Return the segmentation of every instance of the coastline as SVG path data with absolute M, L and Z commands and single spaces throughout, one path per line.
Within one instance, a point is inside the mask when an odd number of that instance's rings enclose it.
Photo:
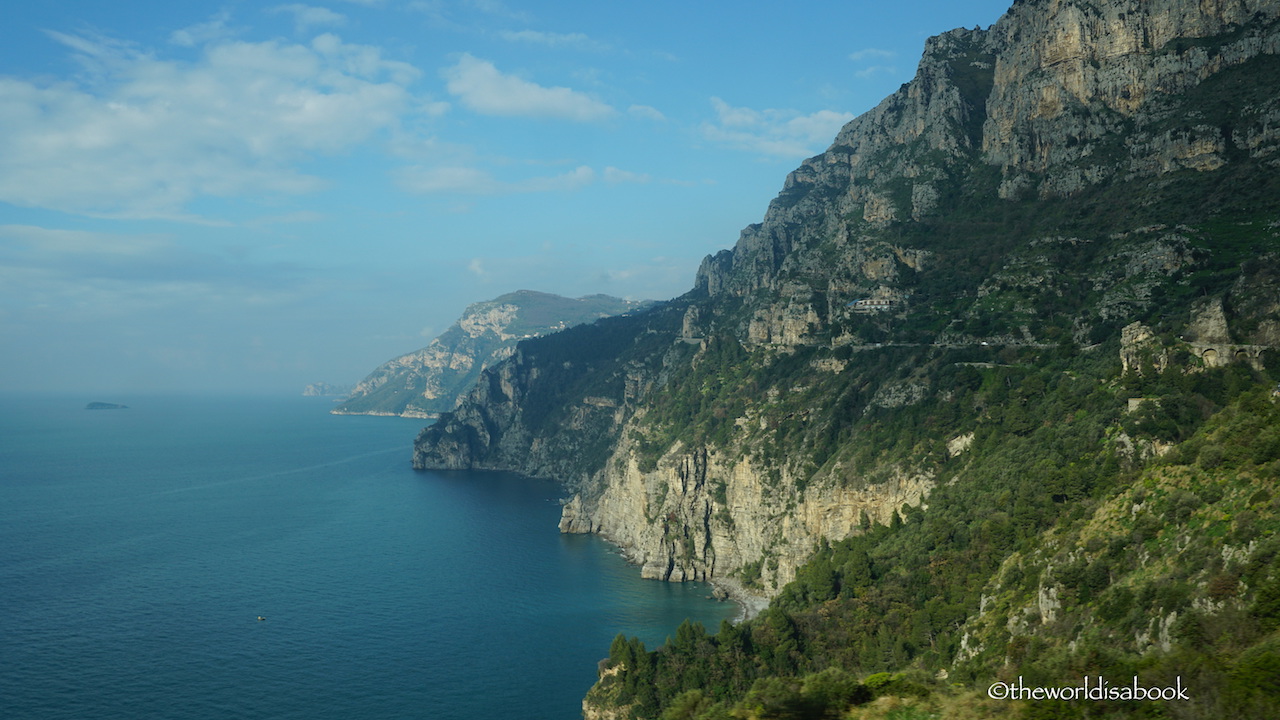
M 733 602 L 739 607 L 739 611 L 733 622 L 737 624 L 752 619 L 768 608 L 770 598 L 750 592 L 737 580 L 728 578 L 716 578 L 708 581 L 715 591 L 715 597 L 721 597 L 725 600 Z
M 704 580 L 712 589 L 711 598 L 722 602 L 729 601 L 737 605 L 738 611 L 732 622 L 736 625 L 757 616 L 769 606 L 771 597 L 749 591 L 739 580 L 727 577 L 714 577 Z M 631 565 L 637 568 L 643 568 L 642 558 L 638 558 L 633 547 L 623 543 L 598 530 L 577 531 L 564 529 L 563 508 L 570 502 L 570 498 L 563 497 L 559 500 L 562 507 L 561 533 L 580 534 L 590 534 L 600 538 L 617 548 L 624 559 Z M 651 577 L 649 579 L 659 582 L 670 582 L 672 581 Z
M 341 416 L 364 416 L 387 417 L 400 417 L 414 419 L 435 420 L 439 418 L 439 414 L 407 412 L 398 413 L 383 411 L 348 411 L 335 408 L 329 411 L 329 414 Z

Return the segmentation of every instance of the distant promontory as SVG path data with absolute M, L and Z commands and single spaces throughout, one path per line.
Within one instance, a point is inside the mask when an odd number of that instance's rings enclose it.
M 88 403 L 85 407 L 86 410 L 114 410 L 127 409 L 128 405 L 95 401 Z
M 318 382 L 307 385 L 303 390 L 302 395 L 308 397 L 344 397 L 348 395 L 353 391 L 351 385 L 335 385 L 323 382 Z
M 331 411 L 335 414 L 364 414 L 430 418 L 453 409 L 458 396 L 473 387 L 483 369 L 511 355 L 517 343 L 523 339 L 544 335 L 606 317 L 634 311 L 650 305 L 649 301 L 631 301 L 603 295 L 592 295 L 575 299 L 527 290 L 521 290 L 470 305 L 453 325 L 424 348 L 384 363 L 358 384 L 346 401 Z

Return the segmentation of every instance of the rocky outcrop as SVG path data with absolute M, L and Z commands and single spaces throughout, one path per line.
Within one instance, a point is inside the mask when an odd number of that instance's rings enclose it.
M 1160 344 L 1151 328 L 1139 322 L 1135 322 L 1123 328 L 1121 334 L 1121 347 L 1120 354 L 1123 373 L 1143 373 L 1144 363 L 1150 363 L 1150 367 L 1156 372 L 1162 372 L 1168 364 L 1168 354 Z
M 564 506 L 560 527 L 563 533 L 598 533 L 621 547 L 629 560 L 641 567 L 642 577 L 671 581 L 714 581 L 749 568 L 751 587 L 768 596 L 794 577 L 794 573 L 821 539 L 841 539 L 859 531 L 866 522 L 887 524 L 903 506 L 921 506 L 933 484 L 930 474 L 899 472 L 875 485 L 849 485 L 837 473 L 801 492 L 792 478 L 770 478 L 769 469 L 746 458 L 734 458 L 703 448 L 677 447 L 665 454 L 653 471 L 641 470 L 630 442 L 622 443 L 614 457 L 614 469 L 600 493 L 577 492 Z
M 711 294 L 748 294 L 762 287 L 776 289 L 782 277 L 811 266 L 813 258 L 793 251 L 829 242 L 842 250 L 834 275 L 863 262 L 875 248 L 865 246 L 864 227 L 927 219 L 937 212 L 957 168 L 976 162 L 999 171 L 999 197 L 1064 196 L 1108 181 L 1152 177 L 1184 169 L 1209 172 L 1242 155 L 1273 160 L 1280 145 L 1280 100 L 1264 88 L 1257 99 L 1205 98 L 1221 105 L 1205 108 L 1188 117 L 1178 103 L 1209 78 L 1257 62 L 1275 72 L 1274 56 L 1280 52 L 1280 5 L 1269 1 L 1125 0 L 1104 3 L 1034 0 L 1016 3 L 990 30 L 955 30 L 928 40 L 916 77 L 874 109 L 847 124 L 826 152 L 805 162 L 789 176 L 762 223 L 746 228 L 736 246 L 704 260 L 696 283 Z M 1237 113 L 1222 112 L 1234 102 Z
M 859 230 L 909 219 L 926 219 L 939 208 L 939 185 L 956 165 L 966 164 L 980 146 L 995 57 L 984 31 L 958 29 L 928 40 L 915 80 L 842 129 L 827 152 L 810 159 L 787 176 L 781 193 L 771 204 L 763 222 L 745 229 L 735 247 L 705 259 L 695 282 L 713 296 L 724 294 L 746 295 L 762 288 L 781 290 L 781 278 L 800 270 L 819 270 L 822 276 L 840 279 L 847 275 L 850 294 L 873 290 L 876 272 L 862 272 L 860 266 L 887 257 L 906 264 L 893 250 L 872 241 Z M 835 268 L 814 264 L 831 257 L 817 258 L 794 251 L 828 241 L 841 252 Z
M 1043 195 L 1067 194 L 1117 176 L 1151 176 L 1183 168 L 1206 171 L 1220 169 L 1233 146 L 1246 146 L 1273 124 L 1263 118 L 1259 126 L 1243 133 L 1214 123 L 1167 116 L 1166 99 L 1184 94 L 1213 75 L 1264 54 L 1276 54 L 1280 46 L 1274 23 L 1280 7 L 1267 0 L 1113 0 L 1105 3 L 1041 0 L 1016 3 L 988 34 L 989 45 L 996 49 L 993 88 L 983 129 L 983 151 L 987 161 L 999 165 L 1005 177 L 1000 190 L 1007 197 L 1026 191 Z M 1261 115 L 1274 118 L 1275 107 Z

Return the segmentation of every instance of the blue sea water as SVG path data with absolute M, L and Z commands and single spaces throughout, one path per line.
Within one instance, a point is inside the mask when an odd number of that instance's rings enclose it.
M 49 719 L 384 718 L 571 720 L 580 716 L 580 704 L 615 634 L 637 635 L 654 647 L 689 616 L 713 628 L 736 608 L 707 599 L 708 587 L 643 581 L 612 547 L 595 537 L 558 534 L 560 489 L 553 483 L 497 473 L 417 473 L 409 468 L 411 444 L 423 421 L 328 415 L 329 401 L 313 398 L 62 398 L 0 397 L 0 717 Z M 84 410 L 89 399 L 125 402 L 127 410 Z

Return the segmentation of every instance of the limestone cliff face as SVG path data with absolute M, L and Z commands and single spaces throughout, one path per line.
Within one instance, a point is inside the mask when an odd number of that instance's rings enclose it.
M 754 587 L 768 595 L 793 578 L 795 569 L 807 559 L 820 538 L 843 538 L 859 531 L 865 522 L 887 524 L 903 505 L 921 506 L 933 483 L 930 475 L 896 472 L 890 479 L 875 485 L 848 488 L 828 479 L 799 492 L 793 479 L 781 474 L 771 479 L 769 469 L 747 459 L 735 460 L 720 452 L 678 446 L 665 454 L 653 471 L 643 471 L 637 462 L 635 449 L 624 440 L 614 457 L 615 462 L 600 494 L 575 494 L 564 508 L 560 528 L 563 533 L 598 533 L 621 547 L 630 561 L 640 566 L 643 578 L 672 581 L 717 580 L 749 567 Z
M 1205 113 L 1199 118 L 1165 118 L 1164 99 L 1187 92 L 1211 76 L 1262 54 L 1275 54 L 1280 46 L 1274 25 L 1280 6 L 1266 0 L 1130 0 L 1096 3 L 1051 1 L 1017 3 L 989 32 L 989 42 L 999 50 L 983 133 L 983 150 L 989 161 L 1000 166 L 1005 177 L 1000 191 L 1007 196 L 1025 191 L 1043 194 L 1066 194 L 1117 175 L 1152 176 L 1178 168 L 1212 171 L 1227 163 L 1226 153 L 1250 146 L 1254 137 L 1269 136 L 1268 148 L 1274 149 L 1275 133 L 1264 126 L 1248 129 L 1219 125 Z M 1123 147 L 1115 147 L 1116 138 L 1127 136 Z
M 781 194 L 772 202 L 763 222 L 745 229 L 735 247 L 705 259 L 695 283 L 713 296 L 724 294 L 743 296 L 764 288 L 782 294 L 792 305 L 807 292 L 828 290 L 820 286 L 800 288 L 786 285 L 786 276 L 813 273 L 830 282 L 837 294 L 846 296 L 872 292 L 881 282 L 894 279 L 900 266 L 911 266 L 924 258 L 916 251 L 878 243 L 866 230 L 898 221 L 927 218 L 936 210 L 940 186 L 955 165 L 964 164 L 981 143 L 994 60 L 985 32 L 960 29 L 929 39 L 915 79 L 871 111 L 846 124 L 826 153 L 807 160 L 786 178 Z M 823 243 L 831 246 L 821 257 L 804 251 Z M 822 265 L 837 255 L 835 268 Z
M 419 438 L 414 461 L 418 468 L 497 468 L 559 479 L 570 492 L 560 528 L 610 537 L 652 579 L 735 579 L 761 594 L 774 594 L 821 541 L 845 538 L 868 523 L 889 523 L 906 508 L 925 508 L 940 462 L 963 463 L 974 429 L 954 428 L 928 447 L 879 449 L 875 422 L 903 422 L 923 399 L 945 402 L 950 392 L 929 378 L 958 376 L 957 367 L 1007 364 L 1019 348 L 1096 347 L 1121 340 L 1126 367 L 1160 355 L 1153 318 L 1169 316 L 1162 331 L 1213 362 L 1246 361 L 1256 366 L 1278 336 L 1275 265 L 1260 261 L 1242 269 L 1215 265 L 1213 232 L 1185 225 L 1251 191 L 1239 178 L 1280 169 L 1280 103 L 1272 79 L 1280 77 L 1280 3 L 1251 0 L 1025 0 L 988 30 L 955 30 L 928 40 L 914 80 L 841 130 L 828 150 L 792 171 L 761 222 L 744 229 L 735 247 L 704 259 L 691 293 L 622 323 L 524 342 L 510 359 L 485 371 L 473 392 Z M 1280 239 L 1276 216 L 1249 220 L 1249 232 Z M 960 349 L 982 362 L 938 358 Z
M 848 298 L 875 291 L 883 281 L 885 259 L 891 268 L 911 265 L 903 255 L 916 251 L 876 243 L 870 229 L 891 223 L 926 220 L 939 211 L 939 202 L 954 190 L 957 169 L 977 163 L 999 173 L 999 198 L 1066 196 L 1108 181 L 1154 177 L 1179 170 L 1216 171 L 1242 155 L 1280 163 L 1280 102 L 1273 92 L 1231 114 L 1223 112 L 1232 98 L 1204 98 L 1218 106 L 1205 105 L 1188 114 L 1180 102 L 1208 79 L 1236 67 L 1280 53 L 1280 3 L 1269 0 L 1116 0 L 1111 2 L 1028 0 L 1017 3 L 989 30 L 955 30 L 928 40 L 915 80 L 843 128 L 826 153 L 808 160 L 789 176 L 762 223 L 746 228 L 736 246 L 704 260 L 696 283 L 711 294 L 747 295 L 763 288 L 782 294 L 789 303 L 804 293 L 786 285 L 797 276 L 811 276 L 808 290 Z
M 643 307 L 644 303 L 598 295 L 575 299 L 530 291 L 519 291 L 470 305 L 453 325 L 424 348 L 385 362 L 356 385 L 348 400 L 333 410 L 334 414 L 367 414 L 430 418 L 453 408 L 458 398 L 472 386 L 483 369 L 510 357 L 517 341 Z

